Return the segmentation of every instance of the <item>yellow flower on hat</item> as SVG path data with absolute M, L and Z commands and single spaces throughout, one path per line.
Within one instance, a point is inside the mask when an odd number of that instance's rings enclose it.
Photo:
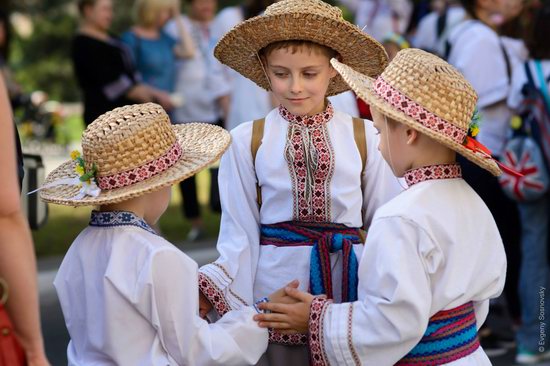
M 474 137 L 479 133 L 479 126 L 475 125 L 473 127 L 472 125 L 471 132 L 471 136 Z
M 76 165 L 75 168 L 75 172 L 80 176 L 84 175 L 85 172 L 83 167 L 80 165 Z
M 81 156 L 79 151 L 75 150 L 73 151 L 72 151 L 70 155 L 72 160 L 75 160 Z

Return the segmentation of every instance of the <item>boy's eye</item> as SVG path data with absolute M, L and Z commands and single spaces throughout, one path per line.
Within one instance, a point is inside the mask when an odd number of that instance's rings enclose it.
M 313 78 L 318 75 L 315 73 L 306 73 L 303 75 L 307 78 Z
M 277 77 L 281 78 L 286 76 L 288 74 L 284 72 L 274 72 L 274 75 Z

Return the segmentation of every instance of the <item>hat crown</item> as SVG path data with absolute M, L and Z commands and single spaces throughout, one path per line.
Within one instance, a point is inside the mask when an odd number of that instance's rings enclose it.
M 380 76 L 394 88 L 427 110 L 464 131 L 468 131 L 470 122 L 474 112 L 477 100 L 477 94 L 471 85 L 458 70 L 440 58 L 429 53 L 418 49 L 404 49 L 399 52 Z
M 117 108 L 100 116 L 89 125 L 83 135 L 82 143 L 83 151 L 83 157 L 88 167 L 96 165 L 99 177 L 120 173 L 140 167 L 164 155 L 174 144 L 177 138 L 172 128 L 167 114 L 162 107 L 154 103 L 144 103 Z
M 293 13 L 304 13 L 321 16 L 329 18 L 333 18 L 339 20 L 343 20 L 342 10 L 337 7 L 320 0 L 284 0 L 282 1 L 278 1 L 266 8 L 264 15 L 269 16 Z

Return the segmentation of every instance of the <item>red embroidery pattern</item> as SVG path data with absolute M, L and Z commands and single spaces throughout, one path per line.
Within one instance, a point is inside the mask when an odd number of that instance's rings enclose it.
M 445 164 L 428 166 L 410 170 L 405 173 L 404 177 L 409 187 L 413 185 L 427 180 L 442 179 L 448 179 L 461 178 L 462 176 L 461 168 L 459 164 L 455 163 L 456 164 Z
M 349 305 L 348 319 L 347 330 L 348 342 L 348 346 L 352 355 L 355 365 L 361 365 L 360 359 L 359 358 L 353 345 L 352 326 L 353 326 L 352 321 L 353 323 L 353 311 L 354 307 L 352 302 Z
M 279 109 L 281 116 L 290 123 L 288 133 L 287 144 L 285 148 L 285 156 L 288 164 L 292 182 L 294 197 L 294 220 L 308 222 L 331 222 L 330 192 L 329 188 L 334 170 L 334 154 L 326 124 L 333 116 L 334 112 L 332 105 L 328 103 L 326 111 L 309 117 L 292 115 L 283 105 Z M 317 159 L 316 165 L 313 169 L 313 185 L 310 199 L 306 194 L 306 186 L 308 165 L 304 143 L 304 134 L 309 134 L 308 142 L 315 151 Z
M 328 307 L 333 301 L 325 298 L 315 297 L 310 307 L 309 326 L 309 336 L 310 358 L 312 366 L 319 366 L 328 365 L 327 357 L 324 349 L 323 328 L 324 315 Z
M 287 335 L 281 334 L 276 331 L 272 329 L 269 329 L 269 342 L 277 344 L 293 346 L 302 345 L 306 345 L 308 339 L 306 334 L 297 334 Z
M 380 76 L 376 79 L 375 88 L 375 93 L 391 105 L 415 120 L 424 126 L 431 130 L 444 135 L 450 138 L 461 145 L 466 137 L 467 131 L 456 126 L 451 123 L 446 121 L 429 111 L 419 104 L 415 102 L 390 85 Z
M 182 147 L 176 142 L 164 155 L 144 165 L 131 170 L 97 178 L 98 185 L 101 190 L 109 190 L 128 186 L 152 177 L 165 171 L 176 163 L 182 155 Z
M 222 316 L 230 310 L 230 308 L 225 299 L 224 295 L 216 285 L 207 276 L 200 272 L 198 276 L 199 288 L 200 290 L 211 303 L 214 308 L 219 315 Z

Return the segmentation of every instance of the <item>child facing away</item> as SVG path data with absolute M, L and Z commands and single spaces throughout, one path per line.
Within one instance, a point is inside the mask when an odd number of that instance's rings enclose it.
M 314 365 L 439 365 L 446 364 L 458 366 L 491 364 L 479 343 L 477 331 L 487 317 L 489 301 L 503 291 L 506 268 L 506 260 L 501 238 L 491 213 L 478 195 L 461 177 L 461 168 L 456 162 L 456 152 L 495 175 L 500 175 L 500 169 L 485 148 L 468 135 L 477 97 L 472 87 L 457 70 L 436 56 L 417 49 L 401 50 L 378 79 L 371 79 L 333 59 L 333 65 L 357 94 L 373 107 L 374 126 L 380 133 L 379 149 L 397 177 L 404 177 L 410 187 L 376 211 L 359 266 L 359 286 L 358 301 L 336 305 L 329 299 L 290 289 L 286 292 L 302 302 L 292 305 L 268 303 L 259 306 L 278 313 L 255 315 L 262 325 L 278 329 L 309 330 L 309 342 Z
M 219 314 L 255 302 L 291 280 L 298 279 L 302 290 L 325 293 L 336 302 L 356 300 L 357 290 L 357 258 L 361 255 L 364 239 L 362 228 L 367 228 L 376 209 L 398 193 L 401 188 L 377 149 L 378 139 L 371 124 L 335 110 L 326 98 L 349 89 L 330 64 L 331 57 L 338 57 L 364 73 L 376 77 L 388 63 L 382 45 L 342 18 L 341 10 L 318 0 L 284 0 L 269 6 L 264 14 L 239 24 L 221 39 L 215 50 L 216 57 L 222 62 L 271 92 L 281 104 L 261 120 L 241 124 L 232 131 L 233 142 L 221 161 L 219 177 L 222 212 L 221 227 L 217 246 L 220 256 L 216 262 L 202 267 L 199 274 L 202 314 L 214 310 Z M 288 364 L 302 365 L 308 363 L 307 335 L 287 335 L 271 332 L 268 351 L 260 363 L 265 365 Z
M 98 211 L 92 211 L 90 223 L 74 241 L 63 260 L 54 282 L 71 339 L 67 351 L 69 365 L 239 365 L 256 363 L 267 347 L 267 331 L 258 327 L 252 319 L 255 310 L 247 308 L 228 313 L 215 324 L 209 324 L 198 315 L 197 263 L 151 229 L 170 202 L 171 186 L 192 175 L 219 158 L 230 142 L 230 135 L 220 127 L 204 124 L 171 125 L 167 113 L 158 105 L 149 103 L 121 107 L 102 115 L 87 127 L 82 138 L 83 155 L 73 152 L 71 161 L 64 163 L 49 175 L 40 195 L 47 202 L 72 206 L 99 206 Z

